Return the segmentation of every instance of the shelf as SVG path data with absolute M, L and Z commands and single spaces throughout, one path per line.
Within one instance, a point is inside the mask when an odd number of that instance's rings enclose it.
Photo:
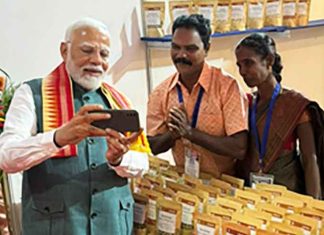
M 164 50 L 168 49 L 169 51 L 172 39 L 172 35 L 167 35 L 164 37 L 141 37 L 141 41 L 145 42 L 146 52 L 145 54 L 146 58 L 146 68 L 147 80 L 148 94 L 150 94 L 152 87 L 151 76 L 152 78 L 151 68 L 152 64 L 151 63 L 151 49 L 160 49 Z M 324 26 L 324 19 L 319 19 L 321 20 L 316 20 L 310 21 L 308 25 L 304 26 L 292 27 L 280 26 L 282 27 L 267 27 L 260 29 L 251 29 L 243 31 L 233 31 L 225 33 L 215 33 L 211 35 L 212 38 L 216 38 L 232 36 L 238 35 L 249 34 L 259 32 L 269 33 L 272 32 L 277 33 L 290 32 L 290 30 L 306 29 L 307 28 L 321 27 Z
M 304 26 L 290 27 L 283 26 L 275 27 L 267 27 L 260 29 L 250 29 L 243 31 L 233 31 L 225 33 L 215 33 L 211 35 L 212 38 L 225 37 L 238 35 L 255 33 L 258 32 L 262 32 L 266 33 L 271 32 L 284 32 L 288 30 L 292 30 L 310 28 L 319 27 L 324 26 L 324 19 L 319 19 L 321 20 L 316 20 L 310 21 L 308 25 Z M 173 36 L 169 35 L 164 36 L 166 37 L 141 37 L 141 40 L 145 42 L 158 42 L 162 43 L 167 42 L 171 42 Z

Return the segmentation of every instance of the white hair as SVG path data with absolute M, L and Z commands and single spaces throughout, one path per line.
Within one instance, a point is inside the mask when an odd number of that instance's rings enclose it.
M 67 29 L 65 33 L 65 41 L 67 42 L 71 40 L 71 37 L 74 31 L 81 28 L 85 27 L 89 27 L 97 29 L 100 32 L 106 35 L 110 38 L 110 34 L 108 29 L 106 25 L 102 22 L 93 18 L 88 17 L 79 20 L 70 25 Z

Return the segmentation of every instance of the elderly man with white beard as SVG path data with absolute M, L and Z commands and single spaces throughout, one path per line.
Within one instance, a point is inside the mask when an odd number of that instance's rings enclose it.
M 90 124 L 94 121 L 110 118 L 109 114 L 90 112 L 105 109 L 124 109 L 131 108 L 127 98 L 103 81 L 109 67 L 108 60 L 110 53 L 110 37 L 106 25 L 94 19 L 83 19 L 71 25 L 66 32 L 65 41 L 61 43 L 60 50 L 63 61 L 57 68 L 44 78 L 27 81 L 17 89 L 6 117 L 6 121 L 3 133 L 0 137 L 0 168 L 6 172 L 11 173 L 23 171 L 22 206 L 22 234 L 26 235 L 45 234 L 87 235 L 108 234 L 120 235 L 131 234 L 133 221 L 133 200 L 127 178 L 133 176 L 126 168 L 120 166 L 126 157 L 135 151 L 132 147 L 134 142 L 138 145 L 139 140 L 146 140 L 145 136 L 139 132 L 126 136 L 111 129 L 100 129 Z M 141 167 L 146 168 L 147 164 L 147 157 L 136 163 Z M 149 147 L 142 141 L 142 149 L 149 151 Z

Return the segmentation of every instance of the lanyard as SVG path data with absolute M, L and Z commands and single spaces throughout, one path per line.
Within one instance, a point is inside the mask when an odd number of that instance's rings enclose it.
M 194 128 L 196 127 L 197 122 L 198 118 L 198 115 L 202 98 L 204 90 L 201 86 L 200 88 L 196 102 L 194 108 L 193 112 L 192 117 L 191 127 Z M 178 95 L 178 99 L 179 103 L 183 103 L 183 94 L 181 88 L 179 84 L 176 85 Z
M 251 112 L 251 124 L 252 132 L 255 138 L 257 150 L 259 151 L 259 161 L 260 169 L 264 168 L 263 167 L 263 159 L 266 153 L 266 148 L 268 137 L 271 122 L 272 114 L 275 102 L 280 92 L 281 87 L 279 83 L 277 83 L 272 95 L 268 111 L 267 110 L 266 121 L 263 132 L 262 140 L 260 146 L 260 141 L 257 126 L 256 116 L 257 110 L 257 99 L 258 98 L 254 99 Z

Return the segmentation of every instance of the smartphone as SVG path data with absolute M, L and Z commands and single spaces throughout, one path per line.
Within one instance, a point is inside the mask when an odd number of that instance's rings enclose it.
M 98 120 L 91 123 L 92 125 L 102 129 L 110 128 L 119 132 L 137 132 L 140 130 L 139 117 L 138 112 L 135 110 L 121 110 L 112 109 L 108 110 L 103 110 L 91 111 L 91 113 L 108 113 L 112 116 L 108 119 Z

